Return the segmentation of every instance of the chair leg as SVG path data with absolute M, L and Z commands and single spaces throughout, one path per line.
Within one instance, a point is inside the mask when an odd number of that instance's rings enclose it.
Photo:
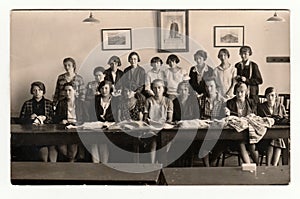
M 224 151 L 222 154 L 222 167 L 226 166 L 225 165 L 226 153 Z

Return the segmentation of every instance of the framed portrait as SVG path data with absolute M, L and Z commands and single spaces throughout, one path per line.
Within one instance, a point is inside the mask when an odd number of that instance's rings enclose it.
M 102 34 L 102 50 L 131 50 L 132 48 L 132 38 L 131 29 L 127 28 L 128 29 L 103 29 L 101 30 Z
M 162 10 L 158 11 L 157 15 L 158 23 L 157 21 L 158 29 L 158 52 L 188 52 L 189 48 L 188 29 L 188 11 L 186 10 Z
M 244 26 L 214 26 L 214 47 L 240 47 L 244 45 Z

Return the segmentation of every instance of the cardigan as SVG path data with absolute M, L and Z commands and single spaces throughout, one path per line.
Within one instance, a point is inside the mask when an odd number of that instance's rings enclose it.
M 19 118 L 20 118 L 20 122 L 23 124 L 28 124 L 33 123 L 33 120 L 31 119 L 31 115 L 35 113 L 34 106 L 32 105 L 36 102 L 34 98 L 31 99 L 27 101 L 25 101 L 22 107 Z M 46 116 L 46 121 L 45 119 L 44 123 L 52 123 L 53 115 L 53 105 L 51 101 L 43 97 L 41 102 L 44 102 L 44 111 L 43 115 Z
M 257 86 L 263 83 L 263 80 L 259 69 L 257 64 L 255 62 L 248 60 L 244 66 L 242 61 L 234 65 L 237 70 L 237 75 L 240 76 L 244 76 L 246 79 L 245 83 L 249 86 L 250 92 L 249 94 L 251 95 L 248 97 L 254 99 L 257 104 L 259 101 L 258 97 L 259 91 L 259 87 Z M 237 81 L 241 81 L 240 77 L 239 79 L 238 77 Z

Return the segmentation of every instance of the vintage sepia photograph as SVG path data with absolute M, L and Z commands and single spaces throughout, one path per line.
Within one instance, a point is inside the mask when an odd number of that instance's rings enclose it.
M 291 66 L 290 9 L 271 9 L 115 9 L 11 9 L 10 14 L 10 60 L 9 64 L 10 134 L 9 142 L 10 182 L 12 186 L 35 185 L 57 185 L 83 185 L 97 189 L 106 185 L 172 186 L 194 186 L 201 189 L 214 185 L 243 185 L 246 190 L 253 185 L 267 185 L 267 189 L 291 186 L 291 168 L 293 151 L 291 145 L 297 142 L 291 135 L 291 113 L 295 112 L 291 95 Z

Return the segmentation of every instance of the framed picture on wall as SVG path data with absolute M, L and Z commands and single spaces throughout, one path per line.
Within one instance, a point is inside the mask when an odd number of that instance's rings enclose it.
M 102 36 L 102 50 L 131 50 L 132 48 L 132 38 L 131 29 L 127 28 L 128 29 L 103 29 L 101 30 Z
M 240 47 L 244 45 L 244 26 L 214 26 L 214 47 Z
M 158 37 L 158 52 L 188 52 L 189 48 L 188 27 L 188 11 L 186 10 L 160 10 L 162 11 L 158 11 L 157 15 Z

